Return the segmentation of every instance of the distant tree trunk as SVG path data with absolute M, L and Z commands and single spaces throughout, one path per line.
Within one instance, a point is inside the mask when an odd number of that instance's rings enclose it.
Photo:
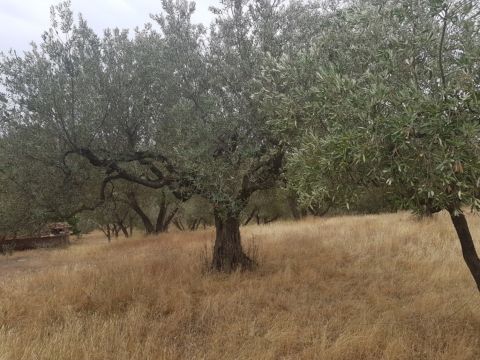
M 202 225 L 204 230 L 206 229 L 206 221 L 203 217 L 196 219 L 192 225 L 192 230 L 196 230 L 195 231 L 199 229 L 200 225 Z
M 119 227 L 123 234 L 124 234 L 125 238 L 128 238 L 129 236 L 128 230 L 127 229 L 123 222 L 124 221 L 119 221 L 118 224 Z
M 112 227 L 115 239 L 116 238 L 118 238 L 119 232 L 119 228 L 116 224 L 112 224 Z
M 252 219 L 258 211 L 257 207 L 254 207 L 252 211 L 246 220 L 243 225 L 248 225 L 248 224 Z
M 468 225 L 466 218 L 464 214 L 456 214 L 452 211 L 450 211 L 450 215 L 454 226 L 461 244 L 462 252 L 464 260 L 468 267 L 476 283 L 478 289 L 480 292 L 480 260 L 476 251 L 475 247 Z
M 129 203 L 131 207 L 137 214 L 140 218 L 144 226 L 145 231 L 147 235 L 155 233 L 155 228 L 150 219 L 149 218 L 140 207 L 134 193 L 129 193 L 128 195 Z
M 131 238 L 133 235 L 133 218 L 131 215 L 129 218 L 129 234 Z
M 299 209 L 298 205 L 297 196 L 295 195 L 296 194 L 290 193 L 287 198 L 287 200 L 292 216 L 295 220 L 297 220 L 301 219 L 302 215 Z
M 165 203 L 163 203 L 160 207 L 158 215 L 155 229 L 155 233 L 158 233 L 167 232 L 169 226 L 178 210 L 178 207 L 172 210 L 170 214 L 169 213 L 167 217 L 167 207 Z
M 280 216 L 278 215 L 276 215 L 271 218 L 264 217 L 263 222 L 264 224 L 268 224 L 272 222 L 277 220 Z
M 165 224 L 165 220 L 167 215 L 167 207 L 165 194 L 162 190 L 161 196 L 161 200 L 159 205 L 159 209 L 156 223 L 155 228 L 155 233 L 157 233 L 166 232 L 168 228 L 168 224 Z
M 106 228 L 104 232 L 107 238 L 108 242 L 111 242 L 111 236 L 110 225 L 108 224 L 107 223 Z
M 227 272 L 227 273 L 235 270 L 239 268 L 244 269 L 252 268 L 253 262 L 243 251 L 241 243 L 240 230 L 240 221 L 238 216 L 228 216 L 225 218 L 216 213 L 215 218 L 216 235 L 213 253 L 212 268 L 218 271 Z
M 179 229 L 177 230 L 184 231 L 185 229 L 185 227 L 183 223 L 180 219 L 179 220 L 178 218 L 173 220 L 173 224 Z
M 161 233 L 166 232 L 175 215 L 178 210 L 178 207 L 174 209 L 168 214 L 168 206 L 165 195 L 163 192 L 159 205 L 159 209 L 155 224 L 154 225 L 147 215 L 141 208 L 136 198 L 134 193 L 128 194 L 129 202 L 131 208 L 135 211 L 142 221 L 145 229 L 146 234 L 157 234 Z
M 206 221 L 204 218 L 200 217 L 200 218 L 194 220 L 194 222 L 190 225 L 190 229 L 193 231 L 195 231 L 199 229 L 202 224 L 203 229 L 206 229 Z
M 194 231 L 197 230 L 199 224 L 199 220 L 198 219 L 194 219 L 192 223 L 189 225 L 189 229 L 190 231 Z
M 308 210 L 313 216 L 320 217 L 324 216 L 330 210 L 331 206 L 331 202 L 328 202 L 326 206 L 322 209 L 317 203 L 317 205 L 313 205 L 308 208 Z

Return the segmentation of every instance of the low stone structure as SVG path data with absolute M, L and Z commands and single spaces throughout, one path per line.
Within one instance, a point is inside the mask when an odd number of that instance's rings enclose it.
M 10 239 L 0 239 L 0 253 L 15 251 L 27 250 L 41 248 L 46 248 L 66 246 L 70 244 L 69 238 L 70 234 L 70 225 L 63 223 L 52 223 L 47 226 L 48 230 L 48 234 L 31 237 L 22 237 Z
M 16 251 L 33 249 L 42 248 L 47 248 L 54 247 L 65 246 L 69 245 L 69 235 L 65 234 L 61 234 L 57 235 L 53 235 L 36 237 L 26 238 L 6 239 L 0 242 L 0 251 Z

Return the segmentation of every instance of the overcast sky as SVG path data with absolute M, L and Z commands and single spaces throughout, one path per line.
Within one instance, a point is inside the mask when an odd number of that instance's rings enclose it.
M 50 6 L 59 3 L 59 0 L 0 0 L 0 50 L 5 52 L 12 48 L 20 51 L 28 49 L 31 41 L 39 41 L 43 32 L 49 27 L 50 15 Z M 104 28 L 110 27 L 131 28 L 141 26 L 150 19 L 148 14 L 161 12 L 161 0 L 72 0 L 72 6 L 75 13 L 81 12 L 89 24 L 97 33 L 101 34 Z M 218 4 L 218 0 L 197 0 L 194 20 L 206 24 L 210 22 L 212 17 L 208 10 L 209 6 Z

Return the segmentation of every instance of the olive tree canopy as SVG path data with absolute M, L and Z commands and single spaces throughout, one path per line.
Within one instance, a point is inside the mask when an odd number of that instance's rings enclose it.
M 83 198 L 75 204 L 79 210 L 93 208 L 104 200 L 106 189 L 115 181 L 131 182 L 154 189 L 169 188 L 178 199 L 185 200 L 196 194 L 206 198 L 214 207 L 217 233 L 212 266 L 216 269 L 229 271 L 240 266 L 250 267 L 251 262 L 240 247 L 239 218 L 253 192 L 274 186 L 283 165 L 284 146 L 267 123 L 254 94 L 259 91 L 259 79 L 265 60 L 278 59 L 287 51 L 291 51 L 292 23 L 297 16 L 285 16 L 287 7 L 277 0 L 224 0 L 219 8 L 212 9 L 216 19 L 209 30 L 190 21 L 196 5 L 184 0 L 163 0 L 163 13 L 151 18 L 160 26 L 147 25 L 131 34 L 120 29 L 106 30 L 102 36 L 95 34 L 81 16 L 75 19 L 67 2 L 52 8 L 52 26 L 43 36 L 41 43 L 22 55 L 13 52 L 3 56 L 0 64 L 1 82 L 5 92 L 3 121 L 9 124 L 11 137 L 29 133 L 18 145 L 30 157 L 40 155 L 46 157 L 67 177 L 86 176 L 100 188 L 100 196 Z M 51 145 L 47 151 L 40 145 L 45 140 Z
M 330 13 L 325 35 L 318 40 L 317 47 L 299 55 L 297 59 L 283 59 L 265 77 L 266 88 L 262 100 L 269 106 L 272 119 L 281 133 L 297 133 L 295 148 L 288 160 L 288 175 L 291 186 L 299 192 L 304 202 L 326 200 L 349 206 L 362 194 L 374 188 L 381 190 L 400 209 L 408 209 L 418 213 L 432 213 L 444 210 L 449 212 L 461 243 L 465 260 L 480 290 L 480 261 L 476 252 L 462 211 L 466 206 L 478 212 L 480 208 L 480 9 L 477 1 L 425 1 L 357 0 L 343 5 Z M 284 77 L 285 88 L 273 87 L 275 76 Z M 291 112 L 292 102 L 303 105 L 300 112 Z M 298 81 L 310 75 L 308 83 Z

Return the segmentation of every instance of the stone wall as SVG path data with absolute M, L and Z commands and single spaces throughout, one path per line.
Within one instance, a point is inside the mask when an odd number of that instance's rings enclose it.
M 58 235 L 54 235 L 24 238 L 10 239 L 0 240 L 0 252 L 9 251 L 16 251 L 34 249 L 41 248 L 45 248 L 65 246 L 69 245 L 69 234 L 60 234 Z

